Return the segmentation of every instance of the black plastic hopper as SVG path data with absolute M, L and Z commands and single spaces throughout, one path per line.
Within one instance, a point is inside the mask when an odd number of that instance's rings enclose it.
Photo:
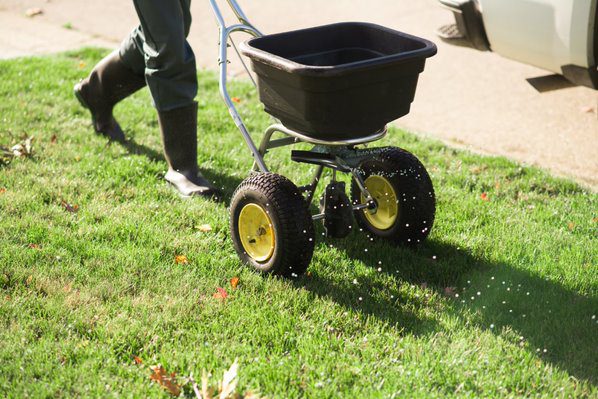
M 253 71 L 257 74 L 259 94 L 267 112 L 277 118 L 288 128 L 322 140 L 345 140 L 368 136 L 384 128 L 386 124 L 409 113 L 410 106 L 414 98 L 419 74 L 424 70 L 425 60 L 436 54 L 436 46 L 430 41 L 374 24 L 349 22 L 329 25 L 265 36 L 249 40 L 242 45 L 242 53 L 251 59 Z

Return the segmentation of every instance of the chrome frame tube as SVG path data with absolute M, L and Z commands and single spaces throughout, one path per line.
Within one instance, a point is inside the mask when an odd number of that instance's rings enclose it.
M 254 30 L 257 31 L 257 30 L 249 20 L 241 8 L 238 4 L 236 0 L 227 0 L 228 3 L 237 18 L 240 22 L 242 24 L 249 26 Z M 261 32 L 258 36 L 262 36 Z
M 211 5 L 219 28 L 219 57 L 218 62 L 220 71 L 219 80 L 220 93 L 224 101 L 235 124 L 240 131 L 253 156 L 256 165 L 260 171 L 265 173 L 269 171 L 258 149 L 248 131 L 228 92 L 227 83 L 228 55 L 228 43 L 230 35 L 235 32 L 243 32 L 251 35 L 255 37 L 259 37 L 263 35 L 248 22 L 243 12 L 238 5 L 235 0 L 227 0 L 233 11 L 241 23 L 235 25 L 227 26 L 223 16 L 216 0 L 210 0 Z
M 387 127 L 371 135 L 347 140 L 336 140 L 330 141 L 313 138 L 305 134 L 288 128 L 281 124 L 273 124 L 265 132 L 271 136 L 273 132 L 279 132 L 295 138 L 302 142 L 318 145 L 329 146 L 327 147 L 349 146 L 363 144 L 379 140 L 387 135 Z

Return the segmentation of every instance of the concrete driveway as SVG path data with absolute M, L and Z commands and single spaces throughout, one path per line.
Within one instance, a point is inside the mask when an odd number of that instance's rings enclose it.
M 529 84 L 526 79 L 550 74 L 539 69 L 504 59 L 497 55 L 447 45 L 436 39 L 434 32 L 438 26 L 451 21 L 450 13 L 438 7 L 436 0 L 338 0 L 332 1 L 310 0 L 239 0 L 247 14 L 261 31 L 269 33 L 333 22 L 349 20 L 374 22 L 430 39 L 438 44 L 439 54 L 429 62 L 421 80 L 411 114 L 397 122 L 398 126 L 422 134 L 433 136 L 453 145 L 488 154 L 504 155 L 515 160 L 549 169 L 555 174 L 569 176 L 594 189 L 598 188 L 598 91 L 577 87 L 572 87 L 540 93 Z M 4 58 L 59 51 L 89 45 L 115 47 L 137 22 L 132 1 L 106 0 L 95 2 L 76 0 L 0 0 L 0 57 Z M 190 38 L 198 58 L 199 67 L 215 69 L 217 54 L 216 26 L 207 0 L 193 0 L 194 22 Z M 24 17 L 25 10 L 39 6 L 45 13 L 32 18 Z M 233 65 L 233 71 L 239 71 L 239 66 Z

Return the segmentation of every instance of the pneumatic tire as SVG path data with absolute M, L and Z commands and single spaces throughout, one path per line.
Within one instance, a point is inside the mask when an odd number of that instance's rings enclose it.
M 305 273 L 312 259 L 315 243 L 314 227 L 307 203 L 295 184 L 285 177 L 271 173 L 260 173 L 252 176 L 243 181 L 233 195 L 230 207 L 231 221 L 231 234 L 236 252 L 242 261 L 260 272 L 288 277 L 296 277 Z
M 435 195 L 432 182 L 428 173 L 422 163 L 412 154 L 402 149 L 394 147 L 382 148 L 370 158 L 362 162 L 358 172 L 378 205 L 378 212 L 372 212 L 366 209 L 355 212 L 355 216 L 358 223 L 363 229 L 374 235 L 385 239 L 393 243 L 414 246 L 424 241 L 431 232 L 434 222 L 436 206 Z M 351 191 L 352 203 L 364 203 L 364 196 L 354 180 Z

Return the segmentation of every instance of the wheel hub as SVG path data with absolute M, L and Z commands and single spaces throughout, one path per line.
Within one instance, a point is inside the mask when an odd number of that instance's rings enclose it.
M 365 209 L 364 214 L 369 223 L 376 228 L 380 230 L 389 230 L 395 223 L 399 213 L 399 207 L 396 193 L 391 183 L 384 177 L 376 175 L 371 175 L 365 181 L 366 188 L 373 198 L 376 205 L 374 209 Z M 361 198 L 362 202 L 368 201 L 362 193 Z
M 275 247 L 275 236 L 272 223 L 270 218 L 266 211 L 259 205 L 254 203 L 251 203 L 244 206 L 239 216 L 238 223 L 239 236 L 244 249 L 256 262 L 266 262 L 272 257 Z

